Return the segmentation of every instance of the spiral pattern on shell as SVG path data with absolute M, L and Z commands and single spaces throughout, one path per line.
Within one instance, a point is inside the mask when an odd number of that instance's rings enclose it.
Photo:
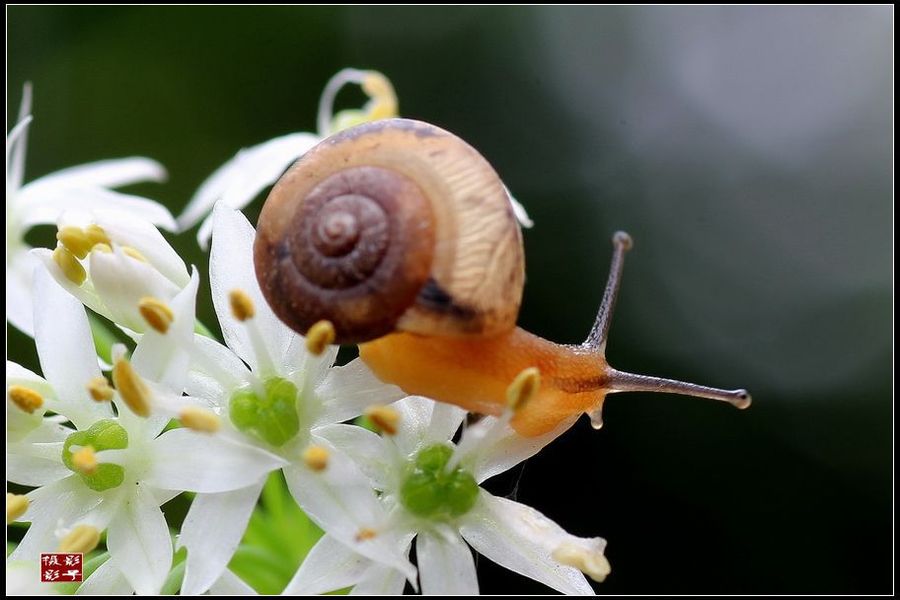
M 262 290 L 278 316 L 296 331 L 306 332 L 317 320 L 326 319 L 334 323 L 340 343 L 355 343 L 390 333 L 399 317 L 413 302 L 429 276 L 434 246 L 434 219 L 430 204 L 417 184 L 411 179 L 391 169 L 371 166 L 358 166 L 339 170 L 319 182 L 301 201 L 293 203 L 296 208 L 283 225 L 283 235 L 272 239 L 258 237 L 256 253 L 257 273 L 267 273 L 260 279 Z M 268 265 L 260 269 L 260 260 Z

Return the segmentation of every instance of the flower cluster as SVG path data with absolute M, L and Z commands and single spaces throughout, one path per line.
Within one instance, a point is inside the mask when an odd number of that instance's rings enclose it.
M 229 568 L 272 473 L 281 473 L 293 500 L 323 532 L 285 588 L 283 593 L 323 593 L 352 588 L 353 593 L 402 593 L 406 585 L 427 594 L 478 593 L 474 552 L 563 593 L 593 594 L 585 575 L 599 582 L 609 573 L 602 539 L 573 537 L 534 508 L 485 492 L 481 484 L 535 454 L 561 432 L 557 430 L 536 438 L 521 437 L 508 425 L 522 397 L 498 417 L 486 417 L 468 426 L 462 409 L 405 393 L 377 379 L 359 359 L 335 367 L 338 349 L 327 325 L 300 336 L 278 320 L 264 300 L 251 264 L 254 229 L 240 211 L 296 159 L 329 134 L 355 124 L 397 115 L 397 101 L 391 82 L 378 72 L 344 69 L 327 84 L 320 105 L 317 133 L 293 133 L 243 150 L 209 177 L 176 220 L 160 203 L 111 190 L 134 182 L 163 180 L 164 168 L 147 158 L 112 160 L 66 169 L 23 185 L 27 129 L 31 126 L 31 90 L 26 86 L 19 120 L 7 137 L 7 322 L 34 338 L 42 374 L 7 361 L 7 479 L 19 493 L 7 493 L 7 523 L 31 524 L 8 558 L 8 592 L 50 591 L 36 586 L 38 556 L 43 552 L 81 552 L 95 559 L 79 593 L 160 594 L 175 579 L 182 594 L 255 592 Z M 211 241 L 208 281 L 223 340 L 219 342 L 195 316 L 201 273 L 185 264 L 158 230 L 183 231 L 201 222 L 197 240 L 205 249 Z M 336 93 L 347 83 L 359 84 L 370 99 L 362 109 L 333 112 Z M 190 509 L 174 536 L 161 507 L 183 492 L 191 492 Z M 56 248 L 30 248 L 23 239 L 28 228 L 43 223 L 57 226 Z M 509 199 L 523 224 L 530 224 L 522 206 Z M 98 336 L 107 320 L 117 328 Z M 97 344 L 100 338 L 120 340 L 106 347 Z M 409 560 L 415 542 L 416 565 Z

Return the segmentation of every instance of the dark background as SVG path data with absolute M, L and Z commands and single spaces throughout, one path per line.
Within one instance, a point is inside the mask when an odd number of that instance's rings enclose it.
M 608 399 L 603 430 L 595 433 L 585 420 L 518 470 L 489 484 L 491 489 L 534 506 L 575 534 L 606 537 L 613 571 L 599 593 L 784 593 L 889 592 L 892 587 L 892 203 L 893 9 L 888 7 L 624 8 L 200 8 L 10 8 L 8 14 L 7 119 L 15 119 L 23 81 L 34 82 L 34 106 L 25 180 L 71 165 L 104 158 L 145 154 L 169 167 L 169 183 L 130 189 L 162 200 L 177 214 L 204 178 L 239 149 L 289 132 L 314 130 L 318 97 L 327 78 L 344 66 L 379 69 L 395 82 L 403 115 L 427 120 L 461 135 L 489 159 L 537 223 L 525 236 L 528 278 L 519 324 L 556 342 L 580 342 L 590 328 L 606 277 L 612 231 L 625 228 L 634 238 L 607 354 L 617 368 L 751 390 L 755 403 L 744 413 L 709 401 L 637 393 Z M 546 588 L 482 560 L 478 564 L 483 593 L 542 592 Z M 13 331 L 8 338 L 8 358 L 35 366 L 32 343 Z M 172 239 L 187 261 L 206 267 L 192 233 Z M 201 291 L 202 319 L 214 324 L 207 288 Z M 363 96 L 347 91 L 340 104 L 356 106 Z M 52 238 L 50 228 L 28 238 L 35 244 Z M 261 200 L 245 211 L 255 221 Z

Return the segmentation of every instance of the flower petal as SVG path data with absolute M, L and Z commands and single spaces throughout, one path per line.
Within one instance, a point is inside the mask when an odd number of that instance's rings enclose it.
M 69 477 L 73 473 L 63 464 L 61 458 L 63 446 L 63 441 L 38 441 L 49 430 L 58 430 L 61 435 L 74 432 L 57 424 L 45 422 L 39 430 L 21 442 L 7 444 L 7 468 L 6 477 L 8 481 L 22 485 L 38 487 Z
M 110 562 L 121 571 L 136 592 L 142 595 L 159 594 L 171 567 L 173 554 L 171 540 L 165 518 L 150 492 L 141 485 L 137 485 L 133 491 L 133 495 L 125 501 L 109 525 L 107 537 L 107 546 L 111 555 Z
M 213 302 L 218 316 L 226 344 L 255 371 L 268 370 L 273 374 L 279 370 L 284 354 L 297 334 L 284 325 L 274 314 L 263 296 L 258 284 L 253 263 L 253 245 L 256 232 L 241 212 L 222 205 L 217 207 L 213 214 L 214 232 L 210 257 L 210 284 Z M 255 313 L 251 322 L 241 323 L 232 315 L 229 294 L 235 289 L 244 291 L 254 303 Z M 262 339 L 255 344 L 251 336 L 251 327 L 255 328 Z
M 45 269 L 60 286 L 84 305 L 93 311 L 106 317 L 112 319 L 107 308 L 98 296 L 91 283 L 87 281 L 81 285 L 77 285 L 68 279 L 54 260 L 52 251 L 45 248 L 36 248 L 29 251 L 30 255 L 38 260 L 43 264 Z
M 134 590 L 124 575 L 112 560 L 107 560 L 91 574 L 77 590 L 75 595 L 132 595 Z
M 151 442 L 153 462 L 145 481 L 155 487 L 174 490 L 184 490 L 205 493 L 218 493 L 243 488 L 260 482 L 267 473 L 283 466 L 285 462 L 280 458 L 261 449 L 229 440 L 219 436 L 213 436 L 182 428 L 168 431 Z
M 239 544 L 264 484 L 260 482 L 248 487 L 218 494 L 198 494 L 194 499 L 182 526 L 178 544 L 188 549 L 186 568 L 181 590 L 182 595 L 200 594 L 209 589 L 223 574 Z
M 182 231 L 194 225 L 213 208 L 217 201 L 222 199 L 226 206 L 237 209 L 243 208 L 260 192 L 266 187 L 274 183 L 294 160 L 301 156 L 320 140 L 317 136 L 307 133 L 294 133 L 272 139 L 259 145 L 240 150 L 237 155 L 214 172 L 200 187 L 183 212 L 178 218 L 178 223 Z M 209 235 L 198 235 L 198 241 L 203 248 Z
M 22 98 L 16 125 L 7 137 L 7 161 L 6 165 L 7 179 L 7 190 L 17 190 L 21 187 L 24 177 L 24 163 L 27 146 L 27 129 L 31 119 L 32 89 L 30 82 L 26 82 L 23 86 Z
M 530 228 L 534 226 L 534 222 L 530 219 L 524 206 L 513 197 L 508 188 L 504 186 L 515 216 L 520 225 L 524 228 Z
M 84 188 L 89 187 L 114 188 L 147 181 L 162 182 L 168 177 L 165 168 L 159 163 L 151 159 L 143 157 L 130 157 L 128 158 L 103 160 L 67 168 L 52 173 L 31 181 L 29 185 L 37 188 L 43 186 L 53 186 L 69 188 Z
M 209 591 L 210 595 L 226 595 L 245 596 L 258 595 L 258 593 L 230 570 L 226 569 L 220 578 L 211 586 Z
M 32 289 L 32 280 L 35 267 L 40 268 L 40 262 L 27 251 L 27 246 L 22 245 L 12 249 L 7 248 L 6 308 L 6 318 L 9 323 L 30 337 L 34 337 L 33 313 L 34 309 Z
M 40 562 L 36 559 L 33 560 L 7 560 L 5 576 L 6 582 L 6 597 L 49 595 L 55 595 L 60 593 L 55 591 L 54 586 L 48 586 L 41 581 L 40 570 Z
M 251 373 L 245 364 L 230 349 L 213 339 L 197 334 L 194 339 L 194 361 L 191 366 L 186 386 L 187 394 L 203 398 L 222 408 L 227 408 L 231 393 L 236 389 L 246 384 L 250 379 Z
M 58 285 L 46 270 L 40 269 L 35 272 L 35 341 L 43 373 L 57 392 L 57 400 L 53 405 L 53 410 L 65 415 L 80 429 L 85 429 L 99 419 L 112 416 L 108 403 L 97 403 L 89 398 L 86 385 L 92 379 L 100 376 L 95 349 L 86 313 L 82 305 Z
M 510 570 L 545 584 L 556 590 L 566 594 L 595 594 L 580 570 L 561 564 L 552 558 L 552 554 L 565 542 L 594 545 L 601 553 L 605 542 L 599 538 L 590 539 L 578 538 L 567 533 L 555 523 L 534 509 L 513 501 L 493 496 L 482 490 L 475 507 L 466 516 L 460 527 L 460 534 L 474 549 L 496 563 Z
M 352 550 L 326 533 L 310 550 L 299 569 L 283 591 L 281 595 L 304 595 L 323 594 L 355 585 L 362 579 L 373 562 Z M 400 574 L 401 583 L 406 581 Z
M 199 281 L 199 276 L 195 267 L 189 284 L 176 295 L 169 304 L 173 314 L 173 320 L 165 334 L 149 328 L 137 345 L 132 356 L 132 363 L 136 371 L 142 376 L 166 387 L 180 395 L 185 386 L 194 337 L 196 295 Z
M 345 366 L 331 368 L 323 380 L 316 389 L 316 394 L 321 401 L 323 410 L 315 419 L 314 426 L 342 422 L 362 414 L 367 407 L 378 404 L 387 405 L 407 396 L 400 388 L 380 381 L 360 359 L 355 359 Z
M 153 220 L 116 210 L 104 210 L 93 213 L 93 222 L 100 226 L 114 243 L 135 248 L 163 275 L 179 287 L 187 285 L 190 275 L 184 261 L 166 240 L 156 227 L 152 226 Z
M 303 509 L 325 532 L 363 556 L 401 570 L 411 582 L 415 580 L 416 569 L 399 550 L 397 539 L 398 535 L 388 527 L 388 516 L 367 479 L 349 459 L 341 454 L 333 451 L 324 471 L 318 472 L 296 465 L 285 468 L 284 473 L 290 491 Z M 314 436 L 313 443 L 328 447 L 328 441 Z M 362 532 L 371 532 L 374 536 L 362 536 Z
M 73 213 L 87 219 L 94 211 L 115 211 L 145 220 L 168 230 L 175 230 L 175 222 L 170 212 L 162 205 L 152 200 L 137 196 L 117 192 L 97 187 L 73 188 L 42 185 L 38 186 L 30 183 L 20 189 L 17 196 L 17 205 L 21 211 L 20 225 L 23 229 L 42 224 L 55 224 L 64 213 Z
M 18 521 L 32 522 L 23 539 L 9 557 L 11 559 L 38 559 L 41 552 L 53 551 L 59 544 L 55 533 L 61 523 L 72 524 L 98 506 L 103 500 L 98 494 L 88 489 L 77 476 L 73 475 L 66 478 L 36 489 L 28 493 L 29 505 L 24 515 Z
M 116 245 L 112 252 L 92 251 L 88 257 L 90 277 L 97 295 L 102 302 L 100 312 L 118 325 L 136 332 L 142 332 L 149 329 L 139 311 L 139 301 L 146 297 L 153 297 L 168 303 L 177 295 L 181 288 L 157 270 L 153 265 L 126 255 L 121 246 Z
M 320 427 L 314 430 L 315 435 L 325 439 L 342 453 L 350 457 L 369 479 L 373 488 L 380 490 L 391 489 L 398 474 L 395 465 L 395 461 L 398 457 L 386 440 L 373 432 L 355 425 L 334 424 Z
M 474 561 L 471 551 L 455 531 L 447 531 L 444 536 L 431 532 L 422 532 L 417 536 L 416 551 L 422 595 L 478 595 L 479 590 Z
M 537 453 L 544 447 L 570 428 L 572 424 L 578 417 L 567 420 L 552 431 L 537 437 L 525 437 L 520 435 L 511 427 L 507 424 L 499 435 L 485 436 L 484 441 L 475 445 L 467 455 L 462 457 L 461 461 L 467 463 L 474 477 L 480 483 L 493 476 L 506 471 Z M 473 427 L 491 428 L 498 420 L 494 417 L 485 417 Z
M 409 456 L 425 445 L 446 442 L 452 439 L 466 415 L 466 411 L 454 406 L 437 402 L 421 396 L 410 396 L 392 405 L 400 412 L 401 417 L 397 433 L 393 438 L 397 445 L 404 454 Z
M 376 563 L 372 563 L 362 579 L 357 583 L 351 591 L 349 595 L 361 595 L 365 596 L 380 595 L 390 595 L 395 596 L 402 595 L 406 581 L 404 574 L 396 569 Z
M 7 388 L 13 385 L 23 385 L 33 389 L 45 397 L 55 397 L 55 392 L 51 384 L 42 377 L 17 363 L 7 360 L 6 365 L 6 380 Z

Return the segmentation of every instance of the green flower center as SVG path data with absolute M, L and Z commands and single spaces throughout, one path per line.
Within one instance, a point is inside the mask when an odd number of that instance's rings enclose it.
M 115 464 L 103 463 L 98 464 L 96 470 L 90 474 L 81 473 L 75 466 L 72 455 L 71 446 L 90 446 L 97 452 L 110 449 L 123 449 L 128 447 L 128 435 L 125 429 L 112 419 L 104 419 L 92 425 L 89 429 L 71 434 L 65 440 L 62 453 L 62 459 L 66 467 L 76 472 L 90 489 L 99 492 L 114 488 L 122 484 L 124 479 L 125 471 L 123 467 Z
M 242 432 L 277 447 L 281 446 L 296 436 L 301 426 L 297 408 L 298 392 L 296 385 L 284 378 L 275 377 L 264 381 L 265 396 L 261 397 L 252 389 L 237 390 L 232 396 L 229 403 L 229 413 L 232 423 Z
M 452 448 L 442 444 L 436 444 L 420 451 L 410 465 L 409 470 L 401 486 L 400 497 L 403 504 L 413 514 L 430 519 L 447 519 L 465 515 L 474 505 L 478 495 L 479 487 L 472 475 L 460 467 L 450 470 L 445 469 L 453 453 Z

